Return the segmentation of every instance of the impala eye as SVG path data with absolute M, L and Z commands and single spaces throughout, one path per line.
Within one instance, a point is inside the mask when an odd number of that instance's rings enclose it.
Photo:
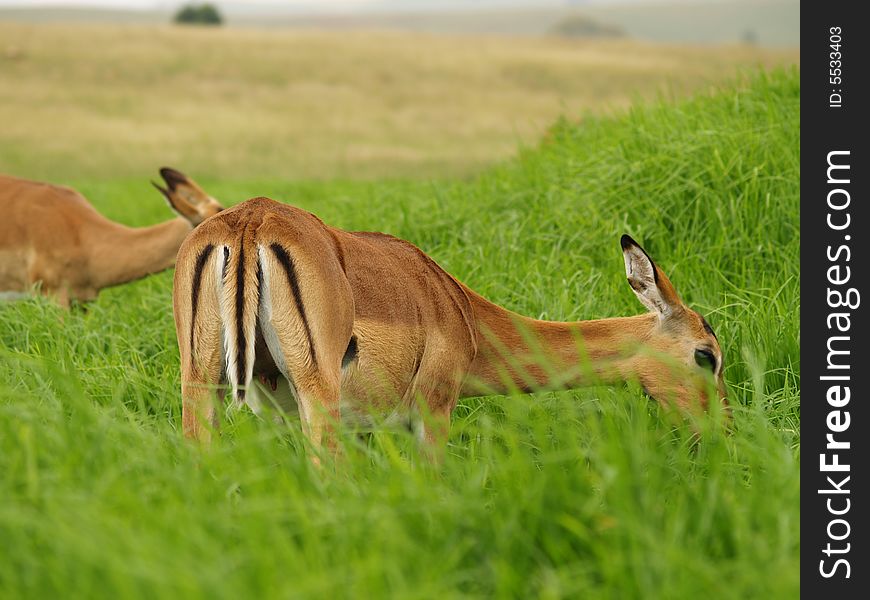
M 694 358 L 696 363 L 703 368 L 708 368 L 711 372 L 715 372 L 716 364 L 716 360 L 714 356 L 710 351 L 703 349 L 696 349 L 694 353 Z

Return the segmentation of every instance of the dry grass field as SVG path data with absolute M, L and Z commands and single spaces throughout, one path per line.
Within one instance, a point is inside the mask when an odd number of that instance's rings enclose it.
M 205 178 L 358 179 L 437 177 L 469 174 L 515 153 L 519 144 L 534 144 L 560 114 L 573 119 L 621 110 L 635 100 L 663 95 L 681 97 L 732 78 L 740 69 L 797 62 L 798 51 L 775 51 L 749 47 L 679 47 L 628 41 L 599 42 L 527 37 L 445 36 L 403 33 L 264 31 L 237 29 L 209 30 L 163 26 L 0 24 L 0 171 L 56 181 L 141 177 L 168 163 Z

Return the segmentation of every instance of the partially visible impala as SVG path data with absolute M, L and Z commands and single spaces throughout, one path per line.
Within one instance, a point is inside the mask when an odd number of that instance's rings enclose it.
M 461 396 L 576 387 L 591 383 L 637 380 L 659 402 L 686 410 L 709 407 L 710 397 L 726 406 L 721 347 L 708 322 L 681 301 L 669 279 L 638 244 L 626 235 L 621 240 L 628 283 L 650 313 L 638 316 L 566 323 L 533 320 L 494 305 L 455 279 L 414 245 L 386 234 L 335 230 L 307 211 L 257 197 L 224 212 L 195 229 L 179 250 L 173 293 L 175 321 L 181 359 L 184 433 L 206 442 L 218 425 L 216 395 L 228 381 L 236 403 L 247 403 L 257 412 L 271 400 L 287 411 L 298 405 L 304 430 L 314 446 L 334 447 L 334 428 L 340 419 L 367 420 L 372 414 L 405 418 L 422 416 L 421 436 L 437 448 L 446 439 L 450 414 Z
M 223 208 L 193 181 L 174 169 L 162 168 L 160 172 L 166 184 L 165 188 L 154 184 L 163 194 L 179 217 L 151 227 L 133 228 L 108 220 L 96 211 L 81 194 L 71 188 L 0 175 L 0 209 L 4 217 L 0 220 L 0 294 L 28 294 L 38 283 L 41 293 L 55 297 L 62 306 L 69 306 L 71 301 L 93 300 L 101 289 L 141 278 L 171 267 L 182 241 L 200 223 Z

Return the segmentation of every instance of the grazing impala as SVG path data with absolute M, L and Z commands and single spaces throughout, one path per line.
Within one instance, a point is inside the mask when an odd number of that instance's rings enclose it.
M 71 301 L 91 301 L 102 288 L 128 282 L 171 267 L 182 241 L 200 222 L 223 209 L 194 182 L 176 170 L 164 168 L 160 171 L 167 188 L 156 185 L 180 217 L 151 227 L 132 228 L 110 221 L 98 213 L 81 194 L 69 188 L 0 175 L 0 204 L 4 217 L 0 222 L 0 292 L 26 294 L 38 283 L 43 294 L 54 296 L 62 306 L 68 307 Z
M 629 284 L 650 313 L 639 316 L 567 323 L 540 321 L 523 317 L 491 303 L 452 277 L 414 245 L 386 234 L 336 230 L 308 212 L 264 198 L 255 198 L 224 212 L 200 226 L 179 249 L 173 294 L 175 322 L 181 357 L 184 433 L 206 442 L 218 424 L 215 393 L 228 380 L 236 403 L 247 403 L 258 413 L 271 389 L 275 403 L 285 409 L 298 406 L 304 430 L 314 446 L 331 445 L 337 419 L 365 419 L 373 414 L 404 416 L 425 415 L 419 428 L 428 442 L 445 441 L 451 412 L 461 396 L 575 387 L 590 383 L 637 379 L 658 401 L 687 409 L 708 406 L 710 391 L 725 404 L 721 349 L 707 321 L 681 301 L 670 281 L 635 241 L 624 235 L 621 241 Z

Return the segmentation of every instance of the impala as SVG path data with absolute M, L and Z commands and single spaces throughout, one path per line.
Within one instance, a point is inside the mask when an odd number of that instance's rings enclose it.
M 462 284 L 411 243 L 380 233 L 348 232 L 328 226 L 311 213 L 264 198 L 255 198 L 229 209 L 198 227 L 179 250 L 173 293 L 174 314 L 181 359 L 184 434 L 206 442 L 219 425 L 216 397 L 228 381 L 236 405 L 247 403 L 258 414 L 270 400 L 283 410 L 298 408 L 304 431 L 313 446 L 333 448 L 338 420 L 366 420 L 372 415 L 413 417 L 422 438 L 438 447 L 446 439 L 450 414 L 461 396 L 565 388 L 635 379 L 659 402 L 684 409 L 707 408 L 711 397 L 725 405 L 721 347 L 707 321 L 681 301 L 669 279 L 638 244 L 626 235 L 621 240 L 628 282 L 649 313 L 637 316 L 568 323 L 532 320 L 495 305 Z
M 71 301 L 93 300 L 101 289 L 141 278 L 149 274 L 165 270 L 174 264 L 177 251 L 185 237 L 202 221 L 223 209 L 193 181 L 174 169 L 162 168 L 160 172 L 166 184 L 166 188 L 153 184 L 160 190 L 179 217 L 151 227 L 131 228 L 109 220 L 99 214 L 81 194 L 70 188 L 0 175 L 0 208 L 5 216 L 0 222 L 0 293 L 25 295 L 38 285 L 41 293 L 55 297 L 62 306 L 68 307 Z

